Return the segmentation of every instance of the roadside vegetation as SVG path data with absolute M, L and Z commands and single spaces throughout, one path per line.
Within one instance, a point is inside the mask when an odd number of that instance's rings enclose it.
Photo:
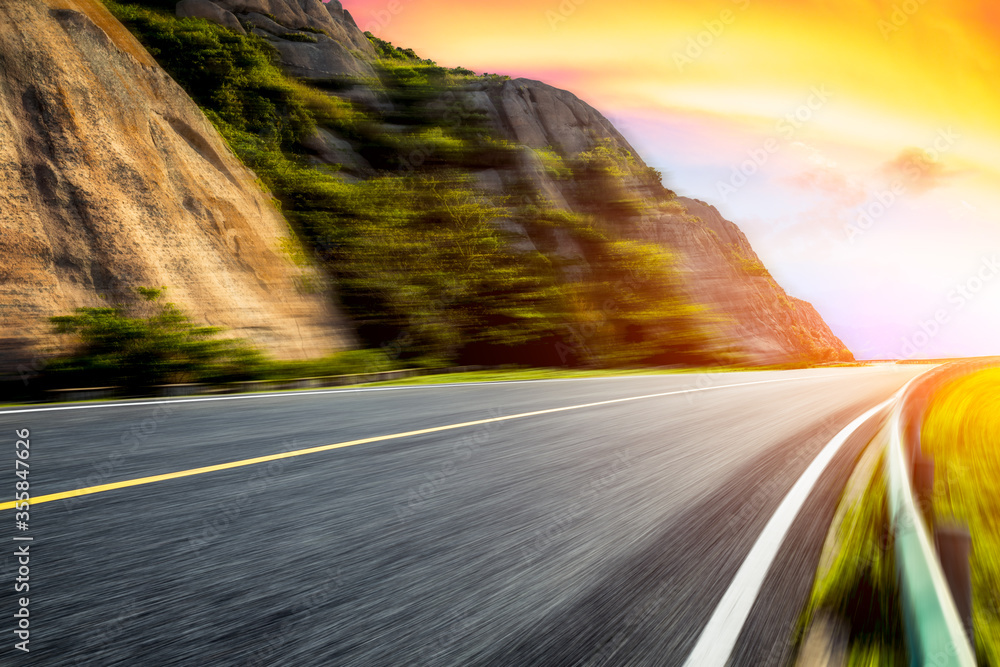
M 221 328 L 195 325 L 174 304 L 161 301 L 162 289 L 139 288 L 143 303 L 127 312 L 123 306 L 78 308 L 74 314 L 51 318 L 56 334 L 73 338 L 72 352 L 49 362 L 44 373 L 50 384 L 72 387 L 119 386 L 133 388 L 177 382 L 204 382 L 245 379 L 264 361 L 260 353 L 242 341 L 220 338 Z
M 131 305 L 79 308 L 73 314 L 51 318 L 55 331 L 67 351 L 49 360 L 33 387 L 37 391 L 49 389 L 115 386 L 134 394 L 148 393 L 154 386 L 181 383 L 217 384 L 253 380 L 280 380 L 376 372 L 393 369 L 394 365 L 383 352 L 368 350 L 349 351 L 322 359 L 306 361 L 279 361 L 270 359 L 247 341 L 226 336 L 223 328 L 195 325 L 184 312 L 166 300 L 163 289 L 139 288 L 140 301 Z
M 967 525 L 973 541 L 971 559 L 977 663 L 1000 666 L 1000 466 L 1000 367 L 963 375 L 936 390 L 924 419 L 921 438 L 923 451 L 935 461 L 935 486 L 932 501 L 935 522 Z M 828 620 L 847 637 L 847 665 L 892 666 L 906 663 L 906 656 L 895 575 L 894 548 L 889 524 L 884 464 L 880 458 L 877 465 L 859 464 L 841 500 L 809 600 L 798 625 L 798 638 L 802 641 L 813 626 L 825 626 Z
M 522 368 L 512 367 L 489 370 L 436 374 L 403 379 L 370 383 L 370 386 L 434 385 L 441 384 L 477 382 L 499 382 L 620 377 L 647 375 L 675 375 L 685 372 L 678 369 L 644 368 L 634 368 L 579 370 L 552 368 Z
M 810 597 L 799 623 L 798 638 L 803 641 L 807 632 L 840 632 L 845 643 L 846 663 L 849 667 L 893 667 L 906 663 L 904 643 L 897 589 L 894 550 L 888 526 L 887 487 L 883 460 L 880 456 L 859 465 L 847 486 L 828 538 Z
M 468 107 L 459 93 L 471 86 L 500 86 L 507 78 L 444 67 L 371 36 L 379 55 L 376 79 L 362 83 L 389 104 L 368 106 L 330 94 L 360 82 L 347 80 L 303 82 L 285 76 L 276 65 L 274 48 L 261 37 L 241 35 L 202 19 L 176 18 L 162 2 L 105 2 L 202 109 L 240 159 L 257 174 L 308 249 L 334 280 L 340 305 L 349 314 L 365 347 L 376 349 L 404 338 L 408 343 L 398 356 L 405 363 L 433 359 L 440 364 L 516 364 L 532 366 L 603 366 L 719 363 L 731 359 L 705 311 L 682 295 L 674 259 L 665 248 L 630 237 L 626 227 L 642 208 L 623 194 L 624 178 L 638 178 L 668 202 L 674 195 L 661 187 L 655 173 L 636 174 L 633 156 L 603 145 L 568 162 L 549 150 L 540 157 L 548 172 L 579 185 L 581 196 L 592 202 L 585 215 L 556 211 L 529 182 L 493 194 L 479 186 L 476 174 L 513 167 L 524 149 L 494 135 L 483 112 Z M 341 165 L 321 164 L 310 147 L 319 129 L 350 143 L 368 172 L 347 174 Z M 585 258 L 563 258 L 555 249 L 560 235 L 566 235 L 585 250 Z
M 934 457 L 936 472 L 934 499 L 935 517 L 941 521 L 956 521 L 968 526 L 972 539 L 971 565 L 973 592 L 973 614 L 977 657 L 981 665 L 1000 665 L 1000 368 L 992 368 L 957 378 L 940 389 L 932 401 L 923 428 L 922 438 L 925 452 Z

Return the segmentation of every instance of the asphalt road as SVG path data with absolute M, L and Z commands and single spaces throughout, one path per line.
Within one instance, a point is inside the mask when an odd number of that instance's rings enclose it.
M 12 509 L 0 512 L 0 537 L 30 536 L 30 654 L 14 650 L 16 558 L 5 548 L 0 574 L 1 662 L 5 665 L 682 665 L 770 515 L 818 452 L 849 422 L 899 389 L 920 367 L 882 367 L 405 388 L 0 414 L 0 462 L 7 460 L 0 501 L 13 500 L 16 429 L 31 429 L 30 489 L 33 497 L 357 439 L 664 392 L 685 393 L 612 403 L 375 442 L 33 505 L 28 532 L 17 532 Z M 734 651 L 733 665 L 783 665 L 791 654 L 789 638 L 808 590 L 837 496 L 873 425 L 858 432 L 824 474 L 783 544 Z

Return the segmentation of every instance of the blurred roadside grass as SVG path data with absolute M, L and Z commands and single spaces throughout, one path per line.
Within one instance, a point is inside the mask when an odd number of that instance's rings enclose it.
M 796 635 L 802 641 L 814 621 L 829 619 L 842 626 L 847 638 L 847 665 L 851 667 L 897 666 L 906 663 L 895 575 L 894 549 L 888 526 L 887 490 L 883 455 L 865 464 L 866 453 L 846 487 L 831 528 L 809 600 L 798 624 Z
M 612 367 L 577 369 L 538 367 L 523 367 L 513 366 L 487 370 L 437 374 L 410 378 L 372 383 L 368 386 L 426 385 L 468 382 L 488 382 L 615 377 L 654 375 L 676 375 L 680 374 L 697 375 L 788 370 L 799 370 L 818 367 L 862 367 L 866 365 L 862 362 L 852 363 L 845 362 L 818 366 L 796 363 L 780 365 L 752 366 L 737 364 L 722 366 L 659 367 Z M 706 383 L 705 388 L 716 385 Z
M 39 389 L 117 386 L 134 393 L 159 385 L 178 383 L 220 383 L 254 380 L 284 380 L 385 371 L 398 367 L 384 352 L 376 350 L 345 351 L 319 359 L 296 361 L 276 360 L 267 356 L 247 341 L 226 336 L 223 328 L 198 325 L 172 303 L 163 300 L 164 288 L 141 287 L 136 290 L 141 299 L 135 303 L 76 309 L 73 314 L 51 318 L 55 333 L 64 339 L 66 352 L 51 359 L 44 368 L 37 384 Z
M 492 370 L 474 371 L 436 374 L 367 384 L 366 386 L 428 385 L 458 383 L 491 382 L 612 377 L 676 374 L 686 371 L 682 369 L 644 368 L 571 370 L 555 368 L 525 368 L 514 367 Z
M 941 520 L 955 520 L 969 526 L 973 544 L 971 560 L 977 657 L 981 665 L 1000 665 L 1000 368 L 992 368 L 961 377 L 944 386 L 933 399 L 923 426 L 922 439 L 924 451 L 935 457 L 935 470 L 934 514 Z

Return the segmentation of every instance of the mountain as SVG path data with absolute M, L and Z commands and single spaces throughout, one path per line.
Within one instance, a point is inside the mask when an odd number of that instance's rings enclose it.
M 24 243 L 0 245 L 0 255 L 31 268 L 0 286 L 1 324 L 32 323 L 7 341 L 37 338 L 48 315 L 96 302 L 98 294 L 123 295 L 132 285 L 169 285 L 175 299 L 196 315 L 233 329 L 281 355 L 305 356 L 354 344 L 385 349 L 393 357 L 476 363 L 780 363 L 846 360 L 852 356 L 809 304 L 789 297 L 771 277 L 738 228 L 709 205 L 671 193 L 606 117 L 571 93 L 534 81 L 446 68 L 360 31 L 350 13 L 337 0 L 139 0 L 105 3 L 138 42 L 95 1 L 47 0 L 8 23 L 17 27 L 0 38 L 0 90 L 16 132 L 0 134 L 0 147 L 10 154 L 1 197 L 19 204 L 12 228 L 37 239 L 38 252 Z M 271 201 L 276 201 L 304 248 L 297 248 Z M 33 193 L 29 176 L 56 174 Z M 11 0 L 0 0 L 0 13 L 14 14 Z
M 680 207 L 656 207 L 663 194 L 644 177 L 650 171 L 624 137 L 599 112 L 570 93 L 536 81 L 519 79 L 485 87 L 490 100 L 486 107 L 491 121 L 510 139 L 533 148 L 552 148 L 561 156 L 576 156 L 602 142 L 633 157 L 618 198 L 644 203 L 643 210 L 632 216 L 617 215 L 619 225 L 625 220 L 635 236 L 661 244 L 679 254 L 684 287 L 691 299 L 726 317 L 720 324 L 726 338 L 737 342 L 738 349 L 756 363 L 785 363 L 797 357 L 831 360 L 853 360 L 845 345 L 835 336 L 810 303 L 789 297 L 770 275 L 739 228 L 723 218 L 714 206 L 681 196 L 671 200 Z M 539 189 L 549 194 L 561 209 L 593 211 L 578 183 L 551 179 L 543 170 L 527 168 Z
M 629 155 L 628 172 L 615 195 L 644 209 L 637 216 L 619 215 L 614 219 L 623 235 L 660 243 L 677 254 L 684 275 L 683 288 L 691 300 L 710 307 L 723 320 L 717 323 L 725 337 L 747 358 L 758 363 L 781 363 L 796 359 L 848 360 L 854 358 L 810 304 L 788 296 L 765 269 L 743 233 L 708 204 L 681 197 L 672 200 L 681 206 L 663 210 L 664 191 L 647 180 L 650 171 L 629 143 L 603 115 L 571 93 L 533 80 L 486 77 L 446 89 L 441 96 L 464 111 L 481 114 L 495 134 L 520 146 L 554 153 L 556 158 L 568 162 L 600 145 Z M 393 107 L 373 80 L 372 57 L 352 16 L 336 1 L 327 4 L 325 14 L 319 2 L 275 0 L 186 0 L 176 8 L 181 16 L 195 3 L 223 8 L 249 31 L 275 44 L 286 71 L 299 77 L 325 82 L 338 81 L 333 93 L 380 117 Z M 511 193 L 526 181 L 556 209 L 599 215 L 581 190 L 579 179 L 555 179 L 532 151 L 523 151 L 512 169 L 477 171 L 478 183 L 499 193 Z M 365 158 L 343 138 L 322 131 L 310 145 L 321 159 L 340 165 L 358 178 L 370 176 Z M 370 36 L 383 59 L 387 56 L 421 62 L 412 51 L 401 50 Z M 302 30 L 322 31 L 316 44 L 288 41 L 289 34 L 302 34 Z M 559 252 L 582 256 L 583 250 L 564 242 Z M 521 238 L 531 242 L 531 231 L 514 225 Z M 445 107 L 440 100 L 427 102 L 428 107 Z
M 287 249 L 294 248 L 288 226 L 251 173 L 237 161 L 198 107 L 101 3 L 90 0 L 44 0 L 30 3 L 0 0 L 0 145 L 0 357 L 7 368 L 30 360 L 50 332 L 49 317 L 69 313 L 75 308 L 130 300 L 137 286 L 169 286 L 167 296 L 202 321 L 223 326 L 285 357 L 305 359 L 354 342 L 323 290 L 315 268 L 295 266 Z

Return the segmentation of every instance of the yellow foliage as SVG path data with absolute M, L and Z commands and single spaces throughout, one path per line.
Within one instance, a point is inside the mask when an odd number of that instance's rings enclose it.
M 974 597 L 974 620 L 978 654 L 983 664 L 1000 665 L 1000 368 L 992 368 L 962 377 L 947 384 L 935 396 L 923 426 L 922 441 L 924 451 L 935 457 L 936 477 L 934 504 L 935 514 L 944 519 L 954 519 L 968 525 L 974 543 L 971 561 Z

